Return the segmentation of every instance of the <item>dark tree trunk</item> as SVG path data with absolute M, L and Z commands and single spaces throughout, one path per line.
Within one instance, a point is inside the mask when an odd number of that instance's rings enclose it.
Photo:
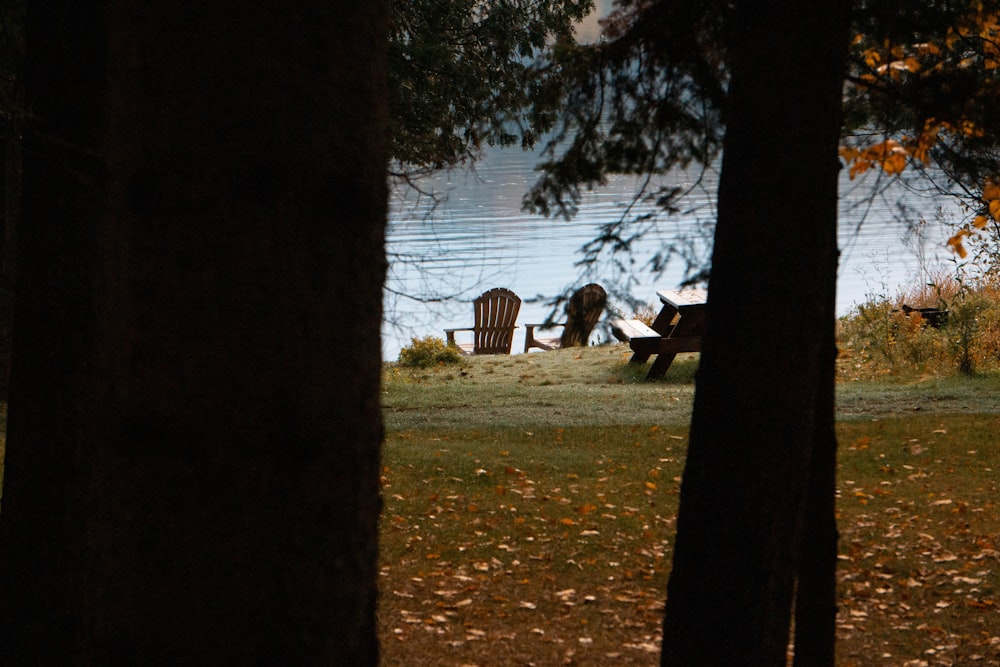
M 3 146 L 2 173 L 1 180 L 3 191 L 2 231 L 0 235 L 0 306 L 0 401 L 7 402 L 8 395 L 13 309 L 14 278 L 16 271 L 16 236 L 21 190 L 20 180 L 22 172 L 20 128 L 24 109 L 18 108 L 15 100 L 8 112 L 8 117 L 2 121 L 3 127 L 1 141 Z
M 836 343 L 832 327 L 825 346 L 827 350 L 823 360 L 827 367 L 822 373 L 825 377 L 818 393 L 815 419 L 815 432 L 801 543 L 800 561 L 796 591 L 794 625 L 795 667 L 832 667 L 835 663 L 836 594 L 836 573 L 838 533 L 835 516 L 836 472 L 837 445 L 835 431 L 835 377 Z M 831 296 L 828 302 L 831 317 L 835 317 L 835 299 Z
M 383 241 L 386 206 L 387 113 L 385 83 L 387 3 L 338 0 L 256 0 L 225 8 L 214 3 L 48 0 L 29 4 L 27 83 L 33 115 L 24 150 L 24 192 L 5 485 L 0 525 L 0 593 L 3 664 L 378 664 L 375 615 L 381 421 L 379 410 L 381 291 L 385 268 Z
M 689 450 L 683 481 L 677 539 L 667 597 L 662 664 L 686 666 L 785 665 L 809 480 L 822 485 L 828 470 L 812 471 L 813 464 L 833 465 L 826 456 L 814 459 L 816 435 L 832 432 L 832 346 L 837 253 L 836 238 L 840 98 L 847 43 L 847 2 L 809 3 L 785 0 L 739 2 L 732 27 L 732 76 L 708 310 L 708 327 L 700 363 Z

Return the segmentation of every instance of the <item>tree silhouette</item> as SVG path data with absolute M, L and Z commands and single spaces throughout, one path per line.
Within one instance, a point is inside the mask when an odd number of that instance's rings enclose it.
M 833 511 L 833 402 L 838 160 L 843 72 L 846 60 L 849 2 L 843 1 L 807 6 L 793 1 L 739 2 L 730 16 L 728 56 L 731 69 L 719 204 L 709 293 L 708 324 L 699 368 L 688 455 L 683 478 L 676 545 L 667 596 L 662 665 L 785 665 L 797 574 L 807 562 L 806 580 L 826 602 L 803 620 L 812 646 L 803 646 L 812 665 L 832 664 L 835 610 L 831 599 L 837 547 Z M 820 538 L 816 555 L 802 560 L 805 527 Z M 810 505 L 811 487 L 816 489 L 816 505 Z M 824 581 L 829 590 L 820 590 L 813 582 Z
M 3 664 L 377 664 L 375 609 L 381 423 L 379 402 L 381 298 L 388 148 L 387 3 L 253 0 L 235 9 L 178 2 L 97 4 L 57 0 L 28 4 L 26 84 L 33 113 L 24 140 L 24 209 L 0 546 Z
M 665 620 L 662 665 L 785 665 L 796 583 L 800 594 L 796 608 L 797 664 L 832 665 L 836 534 L 833 512 L 835 451 L 833 401 L 838 159 L 842 90 L 848 48 L 849 2 L 841 1 L 819 5 L 749 1 L 733 3 L 623 2 L 606 27 L 607 43 L 554 54 L 550 66 L 565 73 L 568 109 L 563 128 L 548 149 L 551 158 L 527 202 L 540 212 L 572 214 L 581 186 L 600 182 L 609 173 L 663 174 L 691 163 L 709 164 L 722 154 L 717 223 L 709 284 L 708 334 L 704 338 Z M 645 194 L 667 212 L 677 206 L 684 192 L 667 187 Z M 627 219 L 606 234 L 608 242 L 628 244 Z

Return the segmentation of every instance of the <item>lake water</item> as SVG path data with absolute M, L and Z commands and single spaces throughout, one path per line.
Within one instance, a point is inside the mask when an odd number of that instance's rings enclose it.
M 714 215 L 714 179 L 690 197 L 684 214 L 662 217 L 632 249 L 630 257 L 618 265 L 606 260 L 588 269 L 578 266 L 581 247 L 599 233 L 601 225 L 619 218 L 632 201 L 637 184 L 633 177 L 618 177 L 586 196 L 574 220 L 548 219 L 521 211 L 521 199 L 534 179 L 534 156 L 517 149 L 491 151 L 473 170 L 444 174 L 423 183 L 424 187 L 446 197 L 437 203 L 411 190 L 398 191 L 392 201 L 387 248 L 391 256 L 385 296 L 386 320 L 383 330 L 384 358 L 393 361 L 412 336 L 443 335 L 443 328 L 472 325 L 471 299 L 491 287 L 509 287 L 524 299 L 543 298 L 538 302 L 523 302 L 518 322 L 542 322 L 552 310 L 543 301 L 592 280 L 610 287 L 627 285 L 629 293 L 641 303 L 656 303 L 656 290 L 674 288 L 686 277 L 683 262 L 672 262 L 660 276 L 649 271 L 648 261 L 666 246 L 694 233 Z M 845 314 L 855 304 L 875 295 L 895 296 L 899 287 L 925 279 L 922 273 L 949 269 L 951 254 L 943 244 L 949 233 L 935 220 L 941 201 L 898 185 L 874 196 L 872 181 L 851 182 L 845 178 L 841 188 L 839 237 L 841 250 L 837 301 L 838 313 Z M 907 233 L 908 223 L 927 220 L 922 240 Z M 619 298 L 613 303 L 625 313 L 633 312 L 631 305 Z M 514 341 L 515 352 L 523 348 L 523 327 Z M 679 173 L 672 182 L 686 184 L 692 177 Z
M 412 337 L 443 336 L 444 327 L 472 326 L 471 299 L 491 287 L 508 287 L 528 301 L 522 304 L 518 323 L 543 322 L 552 310 L 544 301 L 591 280 L 625 293 L 640 303 L 654 304 L 656 290 L 674 288 L 686 277 L 683 262 L 671 262 L 661 274 L 652 274 L 647 265 L 663 248 L 697 234 L 705 221 L 714 220 L 715 176 L 711 172 L 687 199 L 682 214 L 658 218 L 628 257 L 608 258 L 586 270 L 578 265 L 581 247 L 599 233 L 600 227 L 621 217 L 633 200 L 639 182 L 633 177 L 614 177 L 605 186 L 587 194 L 572 222 L 524 213 L 520 202 L 535 179 L 536 154 L 512 148 L 489 150 L 474 168 L 442 174 L 422 182 L 421 187 L 440 196 L 436 201 L 411 189 L 399 189 L 392 198 L 387 244 L 391 264 L 385 289 L 384 359 L 393 360 Z M 948 269 L 951 256 L 943 243 L 949 234 L 936 218 L 942 201 L 899 183 L 887 188 L 869 178 L 852 183 L 845 174 L 841 187 L 839 236 L 841 250 L 837 302 L 840 315 L 872 295 L 895 296 L 899 286 L 924 280 L 924 273 Z M 696 174 L 678 173 L 664 180 L 666 184 L 688 186 L 696 181 Z M 627 315 L 635 311 L 624 296 L 611 299 L 611 305 Z M 907 232 L 909 223 L 927 220 L 917 238 Z M 590 20 L 582 30 L 590 37 L 596 36 L 596 21 Z M 515 337 L 514 352 L 523 350 L 523 326 Z M 707 258 L 708 244 L 695 241 L 692 248 Z M 598 7 L 606 12 L 611 0 L 603 0 Z

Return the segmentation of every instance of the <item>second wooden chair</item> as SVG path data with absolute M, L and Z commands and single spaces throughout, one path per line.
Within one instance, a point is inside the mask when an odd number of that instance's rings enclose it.
M 526 324 L 525 352 L 534 347 L 544 350 L 550 350 L 575 346 L 586 346 L 591 333 L 602 315 L 607 302 L 606 290 L 599 284 L 591 283 L 577 290 L 570 298 L 566 307 L 566 322 L 552 324 L 552 326 L 563 326 L 562 335 L 555 337 L 535 337 L 534 330 L 543 326 L 542 324 Z

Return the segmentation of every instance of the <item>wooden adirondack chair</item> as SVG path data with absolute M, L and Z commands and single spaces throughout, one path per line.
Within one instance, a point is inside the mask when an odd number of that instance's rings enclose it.
M 474 326 L 470 328 L 457 328 L 445 329 L 448 344 L 455 344 L 466 354 L 510 354 L 517 315 L 522 301 L 514 292 L 505 288 L 494 288 L 482 294 L 474 300 Z M 457 343 L 454 334 L 461 331 L 472 331 L 475 339 L 470 343 Z
M 566 306 L 566 322 L 552 324 L 555 326 L 563 326 L 561 337 L 535 337 L 534 332 L 535 328 L 543 326 L 542 324 L 526 324 L 525 353 L 533 346 L 545 350 L 587 345 L 590 335 L 600 318 L 607 303 L 607 294 L 603 287 L 595 283 L 591 283 L 577 290 L 571 297 Z

